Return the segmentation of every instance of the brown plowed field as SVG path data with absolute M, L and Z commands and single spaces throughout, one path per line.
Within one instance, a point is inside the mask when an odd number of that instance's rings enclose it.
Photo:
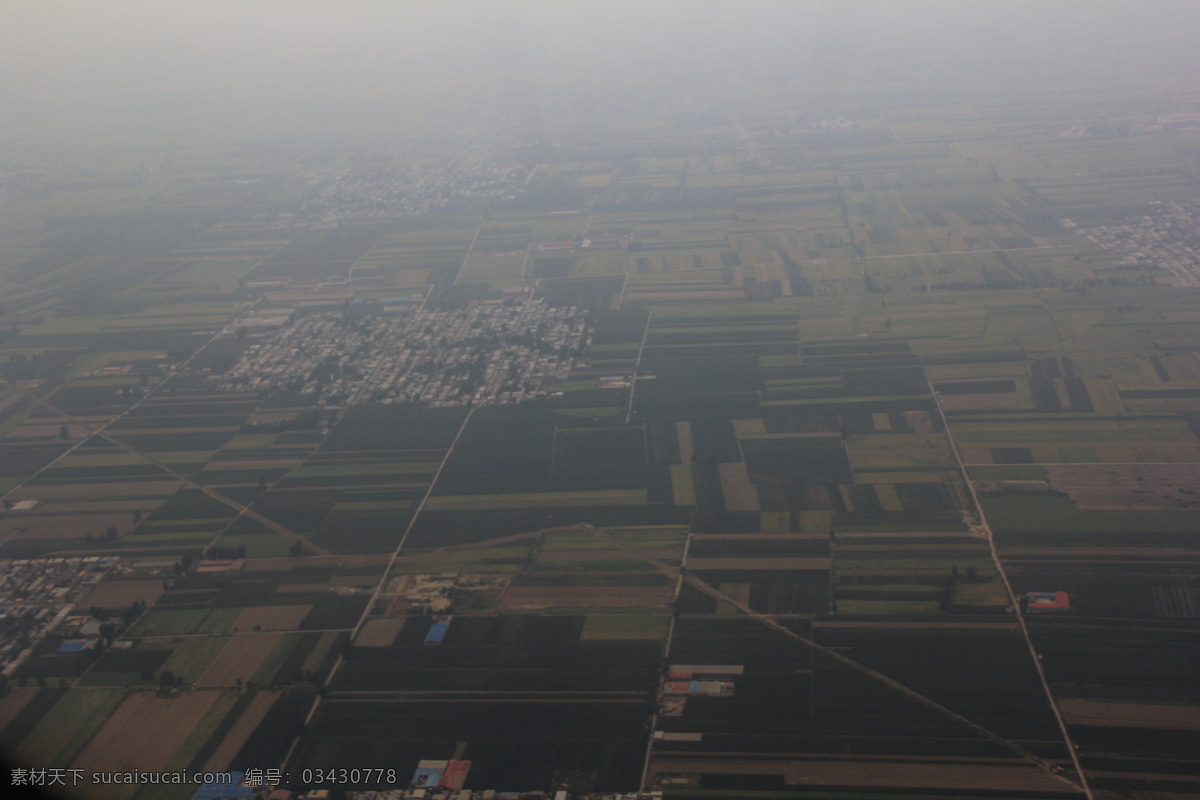
M 255 630 L 255 626 L 262 630 L 294 630 L 298 628 L 301 621 L 312 610 L 312 605 L 285 605 L 252 607 L 244 609 L 238 616 L 231 625 L 232 630 L 240 631 Z
M 1059 709 L 1067 724 L 1182 730 L 1200 730 L 1200 707 L 1091 701 L 1079 699 L 1059 700 Z
M 283 633 L 266 633 L 260 634 L 233 636 L 197 679 L 196 684 L 200 686 L 232 686 L 240 679 L 243 683 L 252 678 L 255 673 L 283 637 Z
M 855 760 L 793 760 L 718 758 L 699 759 L 664 756 L 654 758 L 651 764 L 652 775 L 664 773 L 754 775 L 784 775 L 785 784 L 792 786 L 830 786 L 978 790 L 983 789 L 1037 792 L 1062 792 L 1071 790 L 1071 784 L 1027 764 L 961 764 L 941 762 L 926 763 Z
M 382 573 L 379 575 L 357 575 L 335 576 L 329 580 L 329 586 L 340 587 L 361 587 L 365 586 L 374 587 L 379 583 Z
M 674 598 L 674 586 L 661 587 L 511 587 L 505 591 L 499 604 L 499 608 L 538 608 L 572 606 L 604 607 L 625 606 L 641 606 L 648 607 L 664 605 Z
M 375 647 L 386 647 L 391 645 L 394 641 L 405 621 L 405 618 L 382 618 L 367 620 L 354 643 L 358 646 Z
M 718 469 L 726 510 L 731 511 L 757 511 L 760 507 L 756 489 L 750 481 L 745 462 L 723 462 L 718 464 Z
M 120 581 L 106 580 L 97 585 L 85 601 L 88 604 L 110 609 L 126 609 L 133 603 L 140 600 L 148 606 L 153 605 L 163 593 L 162 581 L 158 579 L 146 579 L 142 580 L 124 580 Z
M 250 737 L 281 693 L 276 691 L 258 691 L 205 764 L 203 771 L 224 771 Z
M 1173 463 L 1169 464 L 1081 464 L 1044 466 L 1051 487 L 1067 493 L 1079 509 L 1149 509 L 1200 508 L 1200 464 Z
M 301 594 L 326 591 L 329 587 L 329 583 L 308 583 L 306 584 L 281 584 L 276 589 L 276 593 L 281 594 Z
M 20 688 L 13 688 L 0 699 L 0 731 L 10 723 L 24 707 L 41 689 L 34 687 L 24 687 Z
M 995 463 L 990 448 L 960 448 L 960 455 L 963 463 L 970 465 L 989 465 Z
M 174 697 L 164 698 L 151 691 L 142 691 L 132 695 L 121 704 L 71 766 L 88 772 L 139 771 L 161 771 L 200 721 L 208 709 L 221 694 L 217 691 L 189 691 Z
M 959 395 L 944 395 L 939 398 L 944 411 L 956 411 L 1002 409 L 1012 409 L 1017 407 L 1019 400 L 1017 392 L 1007 392 L 965 394 Z

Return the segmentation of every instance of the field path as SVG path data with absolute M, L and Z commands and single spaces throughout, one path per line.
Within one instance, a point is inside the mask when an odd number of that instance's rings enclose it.
M 632 416 L 634 399 L 640 364 L 651 325 L 653 310 L 647 311 L 647 317 L 642 338 L 640 343 L 637 358 L 631 376 L 628 406 L 625 424 L 629 424 Z
M 743 614 L 827 657 L 874 680 L 915 701 L 961 724 L 1019 756 L 1070 789 L 1078 791 L 1080 787 L 1072 781 L 1054 771 L 1054 766 L 1021 746 L 901 683 L 834 650 L 805 637 L 786 627 L 770 616 L 755 612 L 743 603 L 687 572 L 682 579 L 698 590 L 719 601 L 732 604 Z M 617 539 L 598 528 L 590 528 L 593 534 L 639 559 L 653 565 L 665 574 L 672 576 L 679 574 L 679 568 L 672 567 Z M 1091 800 L 1091 795 L 1085 784 L 1083 790 Z
M 952 431 L 942 408 L 941 398 L 931 382 L 926 383 L 934 400 L 948 441 L 970 495 L 978 520 L 977 527 L 982 530 L 988 543 L 993 562 L 1002 580 L 1016 619 L 1048 702 L 1057 722 L 1067 750 L 1070 755 L 1077 776 L 1083 791 L 1089 800 L 1095 799 L 1078 757 L 1076 747 L 1072 741 L 1062 714 L 1047 681 L 1040 659 L 1033 644 L 1026 622 L 994 544 L 994 534 L 988 522 L 974 485 L 968 475 L 953 437 Z
M 118 416 L 101 426 L 94 428 L 63 411 L 46 400 L 26 391 L 27 396 L 42 406 L 85 430 L 87 434 L 59 457 L 28 478 L 20 486 L 38 476 L 83 444 L 92 435 L 97 435 L 114 445 L 153 464 L 169 476 L 183 483 L 185 487 L 197 489 L 209 497 L 237 511 L 238 516 L 218 532 L 213 542 L 242 516 L 250 517 L 281 536 L 291 541 L 300 541 L 318 555 L 329 556 L 331 552 L 297 533 L 224 495 L 212 488 L 185 476 L 151 455 L 136 448 L 106 430 L 110 426 L 133 410 L 153 393 L 148 393 Z
M 255 695 L 205 764 L 203 771 L 223 771 L 227 769 L 242 747 L 258 727 L 266 713 L 280 696 L 281 692 L 259 690 Z

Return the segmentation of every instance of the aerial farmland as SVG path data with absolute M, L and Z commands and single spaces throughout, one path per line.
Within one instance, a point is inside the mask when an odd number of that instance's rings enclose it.
M 63 800 L 490 798 L 1193 800 L 1200 797 L 1200 124 L 1194 4 L 1151 1 L 1152 13 L 1081 3 L 971 9 L 868 1 L 842 12 L 807 4 L 593 9 L 459 3 L 463 19 L 316 3 L 266 16 L 138 9 L 196 73 L 136 68 L 126 101 L 96 101 L 127 57 L 164 58 L 89 10 L 96 35 L 61 29 L 80 51 L 122 42 L 128 53 L 39 73 L 48 56 L 15 39 L 5 61 L 17 76 L 0 166 L 0 751 L 15 783 Z M 30 8 L 15 23 L 33 43 L 57 22 Z M 107 773 L 183 777 L 113 782 Z M 439 69 L 450 41 L 463 63 Z

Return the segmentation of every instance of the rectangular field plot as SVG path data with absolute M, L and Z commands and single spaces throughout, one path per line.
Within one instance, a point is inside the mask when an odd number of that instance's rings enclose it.
M 569 506 L 549 508 L 525 508 L 516 510 L 464 511 L 427 511 L 422 513 L 405 543 L 405 548 L 442 547 L 469 544 L 509 535 L 538 532 L 544 529 L 585 523 L 601 527 L 649 526 L 686 524 L 691 518 L 691 508 L 646 503 L 638 505 Z
M 1079 510 L 1099 509 L 1200 509 L 1200 464 L 1133 464 L 1107 465 L 1046 465 L 1045 476 L 1051 487 L 1068 495 Z
M 668 615 L 624 614 L 611 615 L 605 614 L 588 614 L 580 634 L 580 641 L 639 640 L 661 641 L 666 638 L 669 622 Z
M 655 686 L 661 643 L 660 639 L 637 638 L 579 640 L 585 617 L 517 615 L 505 618 L 494 645 L 455 644 L 449 637 L 437 646 L 421 644 L 430 627 L 410 620 L 391 647 L 357 647 L 335 675 L 332 691 L 458 692 L 469 686 L 475 692 L 517 693 L 522 692 L 562 692 L 567 700 L 571 693 L 639 693 L 644 698 Z
M 233 636 L 227 638 L 221 650 L 216 653 L 208 667 L 196 678 L 195 683 L 200 686 L 213 687 L 241 685 L 254 678 L 270 654 L 278 648 L 283 639 L 283 633 L 265 633 Z
M 99 771 L 109 769 L 159 771 L 165 769 L 170 760 L 188 741 L 194 729 L 205 727 L 210 736 L 223 714 L 209 715 L 210 709 L 217 707 L 219 711 L 227 711 L 235 697 L 216 691 L 191 692 L 170 698 L 158 697 L 154 691 L 133 693 L 108 719 L 75 760 L 73 766 L 90 771 Z M 201 745 L 207 737 L 201 737 Z
M 952 613 L 999 614 L 1011 603 L 993 564 L 986 543 L 969 536 L 953 535 L 936 536 L 914 533 L 906 535 L 842 535 L 835 550 L 835 589 L 836 612 L 840 615 L 871 614 L 898 615 Z
M 1033 418 L 1001 420 L 955 417 L 952 423 L 954 438 L 964 462 L 969 464 L 1116 462 L 1200 462 L 1200 445 L 1183 419 L 1167 417 L 1140 417 L 1068 419 Z
M 790 434 L 743 435 L 740 440 L 751 478 L 755 482 L 771 483 L 783 480 L 788 482 L 822 484 L 851 482 L 851 469 L 846 450 L 839 437 L 824 435 Z
M 876 670 L 1009 739 L 1017 741 L 1050 741 L 1059 738 L 1055 721 L 1028 650 L 1017 628 L 991 625 L 972 628 L 889 629 L 885 628 L 818 627 L 816 639 L 859 663 Z M 1064 746 L 1058 743 L 1060 757 Z
M 379 767 L 410 776 L 420 759 L 450 759 L 458 742 L 468 742 L 462 758 L 473 762 L 465 788 L 519 791 L 531 785 L 550 785 L 570 777 L 588 791 L 622 791 L 638 782 L 645 752 L 646 697 L 594 702 L 493 700 L 484 695 L 468 701 L 450 699 L 415 702 L 401 698 L 362 700 L 336 697 L 320 707 L 294 756 L 292 768 L 325 769 Z M 402 727 L 395 724 L 396 718 L 408 720 Z
M 36 764 L 73 764 L 90 739 L 105 725 L 110 716 L 129 696 L 129 690 L 124 688 L 94 688 L 70 690 L 44 690 L 27 705 L 26 710 L 39 713 L 33 725 L 25 728 L 20 739 L 16 741 L 4 740 L 5 751 L 13 753 L 25 763 Z M 22 719 L 18 719 L 5 730 L 5 736 Z
M 895 433 L 877 433 L 868 435 L 854 435 L 847 438 L 846 445 L 851 463 L 855 471 L 908 470 L 920 471 L 937 470 L 957 471 L 957 463 L 944 435 L 939 434 Z
M 578 489 L 639 488 L 645 486 L 645 433 L 641 425 L 623 428 L 575 429 L 557 427 L 553 439 L 552 468 L 552 482 L 558 486 Z
M 1123 509 L 1101 510 L 1079 510 L 1065 496 L 1024 496 L 1016 493 L 1009 496 L 983 497 L 981 502 L 996 536 L 997 545 L 1003 550 L 1033 547 L 1059 547 L 1090 548 L 1101 552 L 1104 548 L 1194 547 L 1200 534 L 1200 513 L 1195 510 L 1131 510 Z
M 505 591 L 500 601 L 499 608 L 512 611 L 539 609 L 616 609 L 627 607 L 640 610 L 653 607 L 665 608 L 674 596 L 674 585 L 652 586 L 581 586 L 560 585 L 556 586 L 512 586 Z M 618 637 L 593 637 L 598 638 L 622 638 Z
M 162 605 L 148 611 L 134 626 L 129 632 L 132 636 L 161 636 L 182 635 L 194 633 L 211 633 L 224 632 L 237 617 L 240 612 L 237 608 L 223 608 L 217 609 L 203 608 L 170 610 Z
M 1111 619 L 1031 619 L 1031 636 L 1043 659 L 1047 679 L 1058 697 L 1138 703 L 1195 705 L 1200 698 L 1196 688 L 1193 666 L 1200 648 L 1200 640 L 1189 623 L 1169 620 L 1128 620 L 1115 625 Z

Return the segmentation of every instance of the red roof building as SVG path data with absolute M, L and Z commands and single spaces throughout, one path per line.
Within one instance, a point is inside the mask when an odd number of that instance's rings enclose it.
M 1067 592 L 1029 592 L 1025 596 L 1027 602 L 1026 611 L 1057 611 L 1070 609 L 1070 600 Z

